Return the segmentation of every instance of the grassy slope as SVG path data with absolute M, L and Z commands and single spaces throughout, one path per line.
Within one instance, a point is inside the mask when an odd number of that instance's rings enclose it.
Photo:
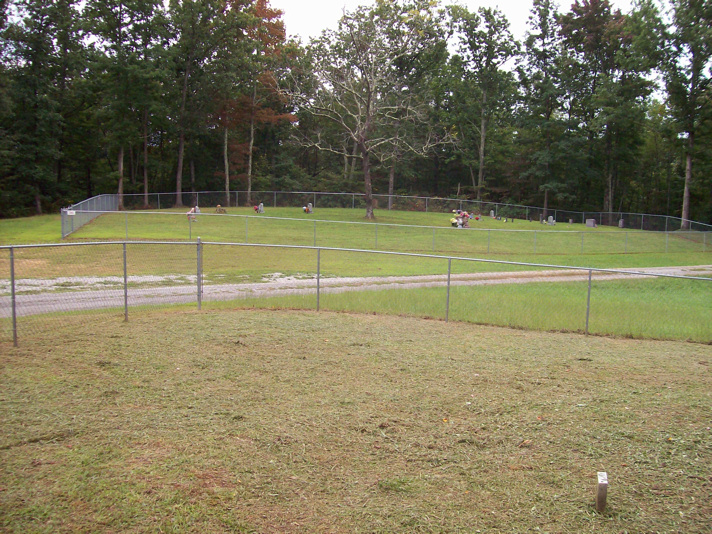
M 244 242 L 247 233 L 250 243 L 278 243 L 310 246 L 314 244 L 314 226 L 317 225 L 317 245 L 323 246 L 391 250 L 443 255 L 465 256 L 507 261 L 591 267 L 643 267 L 705 264 L 710 262 L 710 254 L 702 251 L 701 243 L 690 243 L 685 239 L 669 238 L 668 252 L 638 252 L 653 247 L 665 250 L 664 238 L 660 235 L 632 232 L 626 242 L 626 233 L 616 228 L 586 228 L 582 225 L 561 224 L 551 227 L 523 221 L 512 224 L 485 218 L 473 225 L 473 229 L 492 230 L 488 238 L 488 232 L 459 232 L 448 227 L 449 214 L 387 211 L 377 211 L 379 227 L 377 231 L 364 221 L 361 209 L 322 209 L 309 216 L 294 208 L 267 209 L 267 216 L 293 217 L 296 221 L 278 221 L 251 216 L 246 225 L 244 217 L 203 217 L 191 228 L 190 235 L 194 240 L 200 235 L 203 241 Z M 160 215 L 144 215 L 134 212 L 128 213 L 130 239 L 184 240 L 189 237 L 188 224 L 181 212 L 166 210 Z M 0 221 L 0 244 L 59 243 L 59 215 Z M 351 275 L 362 276 L 387 273 L 417 274 L 431 272 L 420 260 L 408 260 L 405 273 L 403 260 L 381 256 L 369 258 L 360 256 L 358 261 L 349 258 L 343 266 L 335 265 L 332 274 L 341 275 L 346 269 Z M 124 239 L 126 232 L 126 214 L 102 216 L 71 236 L 66 242 Z M 279 260 L 283 273 L 303 272 L 305 263 L 302 256 L 291 252 L 271 251 L 270 255 Z M 245 263 L 256 263 L 265 254 L 264 250 L 248 248 L 239 251 Z M 388 228 L 382 224 L 401 224 L 435 226 L 436 246 L 433 252 L 433 229 Z M 147 270 L 161 270 L 163 256 L 153 260 L 144 257 L 142 264 Z M 501 229 L 537 230 L 536 254 L 534 250 L 533 231 L 500 234 Z M 316 217 L 321 220 L 362 222 L 356 226 L 314 222 Z M 231 207 L 230 214 L 253 215 L 252 209 Z M 481 270 L 510 269 L 494 265 L 480 265 Z M 582 231 L 585 238 L 586 254 L 580 253 Z M 234 262 L 225 259 L 225 269 L 234 268 Z M 82 253 L 73 253 L 74 261 L 81 259 Z M 712 253 L 712 242 L 705 248 Z
M 68 316 L 59 330 L 39 328 L 16 349 L 0 344 L 2 402 L 0 406 L 0 530 L 7 532 L 453 532 L 684 532 L 690 534 L 710 531 L 709 468 L 712 458 L 709 436 L 712 347 L 682 343 L 637 341 L 539 333 L 405 318 L 285 312 L 225 311 L 218 313 L 177 312 L 134 314 L 128 325 L 106 315 L 99 324 Z M 607 512 L 599 516 L 592 506 L 597 471 L 607 471 L 610 483 Z
M 60 241 L 61 237 L 61 217 L 57 214 L 48 215 L 11 219 L 4 219 L 0 220 L 0 245 L 36 244 L 39 243 L 56 243 Z

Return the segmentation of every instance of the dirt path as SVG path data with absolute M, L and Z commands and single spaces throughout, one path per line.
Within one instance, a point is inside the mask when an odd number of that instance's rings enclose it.
M 94 278 L 65 277 L 51 280 L 18 280 L 16 284 L 16 314 L 22 316 L 54 312 L 62 312 L 124 307 L 123 279 L 118 277 Z M 317 279 L 288 277 L 275 273 L 258 283 L 204 284 L 202 298 L 204 302 L 315 293 L 317 285 Z M 127 304 L 134 306 L 197 302 L 196 276 L 143 277 L 129 277 L 129 284 L 158 284 L 152 287 L 129 287 Z M 447 275 L 425 275 L 419 276 L 340 278 L 322 278 L 319 282 L 320 292 L 325 294 L 358 291 L 439 287 L 447 285 Z M 588 271 L 563 269 L 552 270 L 455 274 L 451 276 L 451 286 L 583 281 L 588 279 Z M 644 276 L 641 272 L 679 276 L 712 277 L 712 265 L 650 268 L 644 270 L 622 269 L 617 272 L 592 272 L 593 280 L 609 280 Z M 0 297 L 0 318 L 12 317 L 11 297 Z M 9 291 L 9 282 L 3 281 L 5 286 L 0 288 L 6 295 Z

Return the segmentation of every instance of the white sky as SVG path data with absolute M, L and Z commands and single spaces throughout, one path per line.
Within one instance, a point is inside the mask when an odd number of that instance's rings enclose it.
M 336 29 L 337 21 L 341 18 L 344 8 L 350 12 L 360 5 L 372 5 L 374 0 L 270 0 L 270 6 L 282 10 L 284 14 L 283 18 L 288 36 L 299 36 L 303 44 L 307 44 L 311 38 L 320 35 L 321 31 L 327 28 Z M 479 7 L 495 7 L 504 13 L 510 23 L 512 33 L 516 39 L 521 40 L 527 29 L 527 23 L 532 5 L 532 0 L 459 0 L 459 2 L 473 12 Z M 632 0 L 611 0 L 611 4 L 625 13 L 631 11 Z M 563 0 L 559 2 L 561 12 L 567 12 L 573 0 Z M 440 5 L 446 5 L 454 2 L 443 0 Z

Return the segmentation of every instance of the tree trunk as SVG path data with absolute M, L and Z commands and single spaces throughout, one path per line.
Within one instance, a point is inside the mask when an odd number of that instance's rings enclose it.
M 473 188 L 473 192 L 477 193 L 478 189 L 474 173 L 472 166 L 468 166 L 471 178 Z M 478 197 L 479 199 L 479 194 Z
M 250 126 L 250 131 L 248 155 L 247 183 L 248 187 L 247 194 L 248 207 L 251 203 L 252 179 L 252 172 L 253 152 L 254 142 L 255 120 L 256 92 L 257 87 L 255 83 L 253 89 L 253 93 L 251 105 Z
M 347 153 L 347 147 L 348 146 L 344 145 L 344 152 L 343 156 L 344 160 L 343 177 L 344 182 L 347 182 L 349 175 L 350 159 Z
M 41 196 L 38 191 L 35 195 L 35 200 L 36 214 L 38 215 L 42 215 L 42 211 Z
M 189 58 L 187 63 L 183 81 L 183 86 L 181 96 L 181 107 L 179 119 L 179 137 L 178 160 L 176 179 L 176 198 L 175 207 L 183 207 L 182 198 L 182 178 L 184 154 L 185 142 L 185 137 L 184 124 L 188 87 L 188 82 L 191 72 L 192 58 Z
M 224 132 L 223 147 L 223 155 L 225 174 L 225 206 L 228 207 L 230 206 L 230 185 L 229 162 L 228 147 L 229 133 L 226 125 Z
M 390 168 L 389 177 L 389 187 L 388 192 L 389 196 L 388 201 L 388 210 L 390 211 L 392 208 L 393 195 L 394 191 L 395 167 L 396 165 L 395 158 Z
M 372 186 L 370 171 L 370 155 L 364 143 L 359 141 L 359 147 L 362 157 L 362 168 L 364 176 L 364 198 L 366 206 L 366 214 L 365 218 L 369 220 L 374 220 Z
M 149 208 L 148 193 L 148 112 L 146 108 L 144 111 L 143 130 L 143 178 L 144 200 L 144 209 Z
M 175 207 L 183 207 L 182 198 L 182 173 L 184 154 L 184 146 L 185 144 L 184 133 L 181 129 L 179 136 L 178 157 L 176 180 L 176 196 Z
M 123 189 L 124 171 L 124 148 L 122 145 L 119 149 L 118 160 L 118 209 L 123 211 L 124 207 Z
M 484 165 L 487 122 L 486 110 L 487 98 L 487 91 L 483 90 L 480 134 L 479 157 L 478 184 L 477 189 L 477 200 L 480 202 L 482 190 L 484 186 L 485 168 L 485 163 Z
M 355 169 L 356 163 L 356 157 L 358 153 L 358 144 L 354 142 L 354 145 L 352 153 L 351 164 L 349 178 L 349 183 L 353 182 L 354 178 Z
M 681 220 L 681 229 L 685 230 L 689 230 L 690 226 L 689 216 L 690 206 L 690 185 L 692 177 L 692 155 L 694 147 L 694 132 L 688 132 L 688 144 L 686 156 L 685 181 L 684 186 Z

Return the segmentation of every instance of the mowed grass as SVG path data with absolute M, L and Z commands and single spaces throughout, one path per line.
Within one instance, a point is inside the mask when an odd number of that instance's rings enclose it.
M 542 225 L 531 221 L 519 220 L 508 222 L 487 217 L 471 221 L 471 230 L 457 230 L 448 224 L 452 214 L 444 213 L 376 210 L 376 221 L 365 221 L 362 209 L 319 208 L 314 214 L 306 214 L 297 208 L 272 208 L 264 215 L 256 215 L 248 208 L 230 208 L 227 215 L 216 215 L 207 209 L 192 224 L 181 211 L 167 210 L 152 213 L 130 212 L 106 214 L 94 220 L 71 235 L 70 240 L 114 240 L 118 239 L 193 240 L 199 237 L 204 241 L 299 245 L 471 256 L 485 254 L 549 254 L 564 255 L 628 253 L 690 253 L 712 251 L 712 245 L 702 233 L 669 233 L 629 231 L 608 227 L 588 228 L 581 224 Z
M 280 311 L 276 312 L 223 310 L 218 312 L 150 312 L 133 314 L 128 324 L 109 316 L 99 318 L 65 317 L 62 330 L 37 330 L 17 348 L 1 344 L 0 530 L 7 532 L 478 532 L 709 532 L 712 394 L 712 347 L 687 343 L 638 341 L 531 332 L 402 317 Z M 606 513 L 594 512 L 596 472 L 607 471 L 610 483 Z
M 457 230 L 448 226 L 449 214 L 377 210 L 377 223 L 364 223 L 363 210 L 327 208 L 308 216 L 295 208 L 267 208 L 268 217 L 257 216 L 248 208 L 229 208 L 228 216 L 205 214 L 190 225 L 181 211 L 168 210 L 158 213 L 125 212 L 101 216 L 66 239 L 64 243 L 90 241 L 125 240 L 128 220 L 129 240 L 197 240 L 219 242 L 335 247 L 479 258 L 504 261 L 604 268 L 640 268 L 671 265 L 694 265 L 710 263 L 712 240 L 702 234 L 664 234 L 648 232 L 628 232 L 613 228 L 586 228 L 582 225 L 561 224 L 551 227 L 520 220 L 508 224 L 486 217 L 475 223 L 471 230 Z M 95 249 L 70 248 L 15 251 L 18 276 L 62 276 L 68 270 L 101 274 L 105 271 L 114 274 L 115 265 L 103 268 Z M 314 253 L 252 247 L 239 249 L 240 262 L 235 263 L 235 250 L 229 247 L 221 249 L 230 252 L 221 259 L 213 259 L 213 265 L 223 275 L 241 277 L 266 255 L 270 255 L 280 272 L 288 274 L 315 270 L 315 262 L 310 259 Z M 54 215 L 0 221 L 0 244 L 59 243 L 59 217 Z M 337 276 L 369 276 L 391 274 L 430 274 L 431 261 L 411 257 L 405 272 L 400 271 L 406 263 L 388 256 L 373 256 L 365 261 L 333 264 L 333 271 L 325 274 Z M 175 274 L 173 257 L 191 257 L 183 247 L 162 246 L 163 253 L 129 255 L 129 262 L 141 256 L 131 267 L 133 274 Z M 482 263 L 477 266 L 483 270 L 515 270 L 519 268 L 495 263 Z M 0 255 L 0 272 L 9 272 L 9 252 L 3 251 Z M 102 250 L 111 256 L 117 253 L 108 246 Z M 191 271 L 194 265 L 193 259 L 185 259 Z M 272 219 L 271 215 L 291 218 L 287 220 Z M 433 226 L 424 229 L 415 225 Z
M 335 293 L 322 292 L 319 301 L 320 310 L 444 319 L 484 325 L 492 325 L 543 331 L 585 333 L 587 326 L 587 282 L 552 282 L 508 283 L 496 285 L 453 286 L 448 297 L 446 287 L 411 289 L 390 289 Z M 677 340 L 712 344 L 712 282 L 657 278 L 643 279 L 596 281 L 592 284 L 591 299 L 588 311 L 588 334 L 647 339 Z M 252 298 L 227 302 L 203 301 L 203 305 L 210 309 L 249 308 L 316 310 L 316 294 L 305 294 L 265 298 Z

